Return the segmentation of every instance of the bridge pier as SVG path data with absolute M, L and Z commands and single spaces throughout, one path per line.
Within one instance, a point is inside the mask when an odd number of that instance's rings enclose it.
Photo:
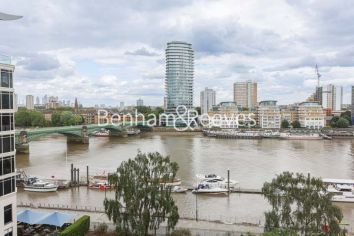
M 29 145 L 27 141 L 27 131 L 21 131 L 18 138 L 18 143 L 17 141 L 15 146 L 16 150 L 16 153 L 27 154 L 29 154 Z
M 81 135 L 80 136 L 74 135 L 67 135 L 67 143 L 76 143 L 89 144 L 89 137 L 88 133 L 87 126 L 83 126 L 81 131 Z
M 23 154 L 29 154 L 29 145 L 28 143 L 24 143 L 22 144 L 17 144 L 15 145 L 16 149 L 16 153 Z

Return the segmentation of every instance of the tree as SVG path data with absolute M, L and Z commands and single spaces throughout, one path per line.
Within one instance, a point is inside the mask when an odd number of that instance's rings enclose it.
M 75 123 L 75 114 L 74 116 L 73 112 L 69 111 L 63 111 L 60 116 L 60 124 L 63 126 L 67 126 L 74 125 Z
M 348 128 L 349 124 L 349 121 L 346 119 L 342 117 L 341 118 L 340 117 L 336 123 L 336 127 L 341 128 Z
M 16 113 L 15 119 L 16 123 L 16 125 L 24 127 L 30 127 L 37 126 L 42 127 L 46 125 L 46 122 L 44 116 L 41 112 L 33 110 L 29 110 L 25 108 L 20 108 Z
M 177 163 L 170 161 L 169 157 L 164 157 L 158 153 L 152 153 L 144 154 L 139 152 L 135 158 L 122 163 L 115 173 L 109 176 L 109 183 L 115 188 L 115 199 L 104 199 L 105 212 L 112 221 L 116 224 L 118 232 L 126 235 L 131 233 L 134 235 L 147 235 L 149 230 L 155 230 L 159 228 L 161 222 L 164 222 L 167 218 L 167 227 L 172 229 L 176 225 L 179 218 L 178 209 L 171 195 L 171 188 L 165 186 L 160 183 L 172 181 L 175 178 L 178 167 Z
M 52 113 L 51 120 L 53 126 L 60 126 L 61 122 L 60 124 L 60 116 L 61 116 L 60 112 L 58 112 L 56 111 Z
M 337 127 L 337 123 L 339 119 L 339 117 L 337 116 L 333 116 L 330 122 L 330 126 L 333 128 Z
M 290 125 L 288 121 L 286 120 L 282 120 L 281 124 L 281 128 L 289 128 L 289 124 Z
M 340 209 L 332 204 L 331 200 L 332 194 L 328 193 L 321 179 L 310 177 L 306 177 L 302 174 L 295 174 L 287 172 L 283 172 L 270 182 L 265 182 L 262 190 L 265 197 L 271 205 L 272 209 L 265 213 L 266 222 L 265 223 L 265 231 L 270 232 L 276 230 L 296 232 L 301 235 L 318 235 L 322 233 L 324 228 L 328 229 L 327 235 L 341 235 L 342 231 L 339 226 L 339 222 L 342 220 L 343 216 Z
M 296 121 L 293 121 L 291 125 L 292 125 L 293 128 L 301 128 L 301 125 L 299 121 L 298 120 L 294 120 Z
M 351 111 L 346 111 L 342 113 L 341 113 L 340 117 L 345 118 L 349 123 L 349 125 L 352 125 Z

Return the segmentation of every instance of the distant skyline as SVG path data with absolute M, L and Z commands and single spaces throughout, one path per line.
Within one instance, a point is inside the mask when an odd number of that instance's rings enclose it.
M 142 98 L 147 105 L 163 105 L 165 93 L 164 85 L 165 71 L 165 51 L 168 41 L 179 40 L 192 43 L 195 55 L 194 105 L 199 106 L 199 94 L 206 87 L 216 90 L 217 102 L 233 100 L 233 82 L 252 80 L 258 83 L 258 100 L 277 100 L 279 105 L 303 101 L 314 92 L 317 83 L 314 65 L 318 63 L 321 76 L 321 85 L 331 84 L 344 86 L 343 103 L 348 104 L 351 98 L 351 87 L 354 83 L 354 26 L 352 22 L 354 11 L 351 1 L 281 1 L 275 0 L 271 3 L 264 1 L 244 1 L 224 0 L 215 1 L 191 0 L 113 1 L 49 1 L 2 0 L 2 11 L 24 16 L 21 21 L 1 24 L 2 31 L 7 33 L 0 38 L 0 52 L 11 56 L 16 67 L 15 74 L 15 88 L 20 97 L 30 94 L 41 97 L 46 94 L 72 100 L 77 97 L 83 105 L 105 104 L 115 106 L 122 102 L 126 104 L 135 104 L 138 98 Z

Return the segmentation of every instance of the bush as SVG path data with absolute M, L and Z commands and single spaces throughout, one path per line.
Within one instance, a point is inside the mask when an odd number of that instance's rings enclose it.
M 84 236 L 88 231 L 90 227 L 90 217 L 86 215 L 84 215 L 71 225 L 69 226 L 60 233 L 60 236 Z
M 100 224 L 95 228 L 95 232 L 101 234 L 106 233 L 108 229 L 108 225 L 106 223 L 102 223 Z
M 189 229 L 177 229 L 179 230 L 174 230 L 171 234 L 171 236 L 190 236 L 192 235 Z

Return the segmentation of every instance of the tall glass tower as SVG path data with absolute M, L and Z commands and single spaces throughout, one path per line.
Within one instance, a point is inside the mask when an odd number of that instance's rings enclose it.
M 165 84 L 167 101 L 166 114 L 175 114 L 177 106 L 183 105 L 189 109 L 193 107 L 193 88 L 194 66 L 194 54 L 191 43 L 176 41 L 171 42 L 167 43 L 166 54 L 166 77 Z

